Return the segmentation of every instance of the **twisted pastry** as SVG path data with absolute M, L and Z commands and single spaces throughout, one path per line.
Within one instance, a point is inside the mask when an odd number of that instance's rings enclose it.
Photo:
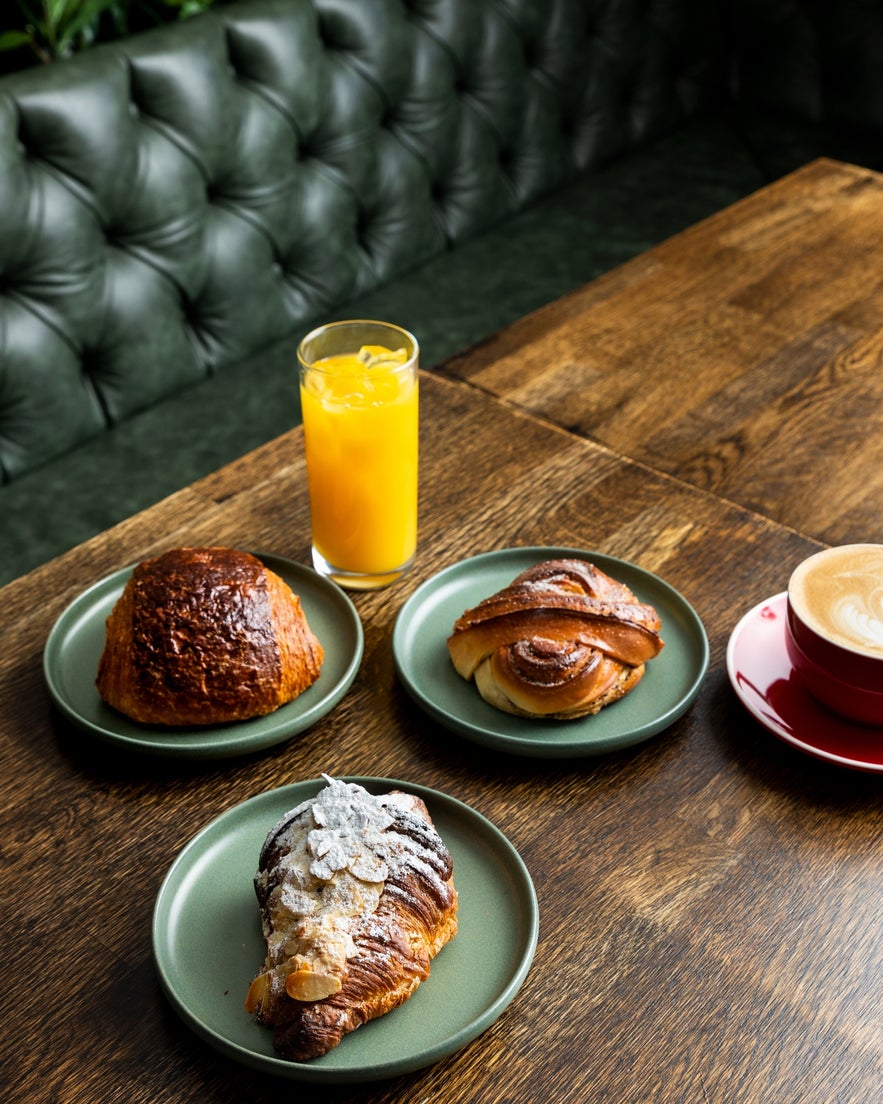
M 643 676 L 646 662 L 661 651 L 660 621 L 654 607 L 638 602 L 631 590 L 587 562 L 576 560 L 550 560 L 532 567 L 515 578 L 511 584 L 459 617 L 446 644 L 456 670 L 465 680 L 474 680 L 483 699 L 502 711 L 518 715 L 568 720 L 592 714 L 631 691 Z

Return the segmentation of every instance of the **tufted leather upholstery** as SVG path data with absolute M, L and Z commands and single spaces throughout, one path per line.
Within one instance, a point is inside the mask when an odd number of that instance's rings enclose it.
M 189 384 L 221 372 L 301 329 L 306 320 L 456 246 L 581 173 L 675 126 L 720 97 L 724 69 L 716 5 L 704 0 L 284 0 L 244 0 L 193 19 L 87 52 L 74 60 L 0 79 L 0 479 L 7 482 Z
M 456 326 L 466 298 L 477 304 L 502 282 L 489 278 L 507 227 L 547 197 L 592 178 L 594 191 L 580 191 L 570 226 L 591 226 L 591 255 L 568 268 L 582 280 L 655 240 L 649 220 L 664 234 L 689 219 L 689 186 L 710 169 L 702 143 L 681 143 L 679 161 L 645 180 L 643 155 L 661 135 L 684 132 L 710 112 L 730 125 L 730 147 L 714 146 L 720 202 L 821 152 L 877 166 L 883 161 L 883 6 L 864 0 L 556 0 L 218 0 L 210 13 L 0 80 L 0 483 L 14 481 L 187 389 L 212 386 L 232 416 L 263 401 L 269 366 L 278 393 L 290 342 L 309 324 L 392 286 L 406 308 L 412 272 L 425 326 L 475 338 L 476 325 Z M 546 249 L 549 296 L 562 291 L 556 254 L 569 240 L 544 242 L 536 228 L 523 249 Z M 516 307 L 538 305 L 532 270 L 523 276 Z M 473 260 L 439 268 L 453 253 Z M 490 328 L 505 318 L 500 310 L 486 313 Z M 532 268 L 517 244 L 508 254 Z M 614 177 L 601 168 L 631 164 Z M 433 293 L 447 308 L 431 313 Z M 694 201 L 692 217 L 709 213 Z M 278 427 L 268 416 L 260 432 Z

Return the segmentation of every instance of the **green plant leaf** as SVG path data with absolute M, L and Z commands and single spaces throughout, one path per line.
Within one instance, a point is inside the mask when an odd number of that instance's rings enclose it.
M 210 8 L 216 0 L 17 0 L 15 5 L 20 13 L 20 24 L 0 32 L 0 52 L 29 46 L 35 58 L 47 62 L 66 57 L 91 45 L 98 38 L 124 38 L 128 33 L 129 13 L 136 11 L 146 16 L 150 22 L 160 24 L 197 14 Z
M 22 31 L 17 31 L 13 30 L 0 33 L 0 51 L 4 51 L 18 48 L 29 45 L 31 41 L 31 36 Z
M 65 31 L 68 37 L 72 37 L 83 32 L 87 28 L 94 27 L 103 11 L 111 7 L 114 0 L 85 0 L 82 4 L 77 6 L 80 10 L 69 12 L 66 18 Z
M 75 14 L 80 4 L 75 0 L 45 0 L 44 4 L 44 8 L 46 16 L 46 23 L 54 27 L 60 27 Z

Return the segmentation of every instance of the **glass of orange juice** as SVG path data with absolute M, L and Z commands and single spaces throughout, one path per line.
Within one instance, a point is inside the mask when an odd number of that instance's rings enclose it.
M 347 320 L 321 326 L 304 337 L 298 348 L 301 400 L 311 512 L 313 567 L 346 588 L 368 590 L 392 584 L 409 569 L 416 551 L 418 487 L 418 342 L 410 332 L 390 323 L 367 320 Z

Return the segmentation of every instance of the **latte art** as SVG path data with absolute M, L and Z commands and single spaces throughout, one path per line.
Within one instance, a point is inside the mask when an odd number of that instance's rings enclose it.
M 794 571 L 789 586 L 789 598 L 796 612 L 804 623 L 833 642 L 852 650 L 883 657 L 883 545 L 851 545 L 828 549 L 809 558 Z
M 873 648 L 880 648 L 883 652 L 883 620 L 879 614 L 883 613 L 879 606 L 879 602 L 867 604 L 862 594 L 844 597 L 836 602 L 831 611 L 831 618 L 838 631 L 858 645 Z M 883 592 L 878 597 L 883 597 Z

